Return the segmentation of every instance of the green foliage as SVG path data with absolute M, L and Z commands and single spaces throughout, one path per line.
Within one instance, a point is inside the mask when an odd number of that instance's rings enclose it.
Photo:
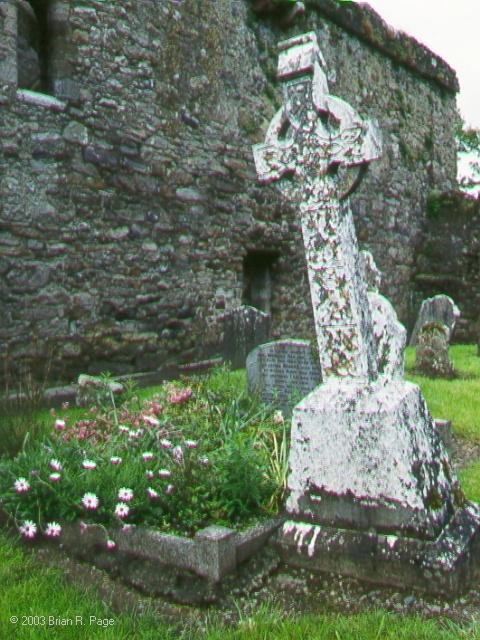
M 275 426 L 274 417 L 245 392 L 245 376 L 221 368 L 207 377 L 200 377 L 184 382 L 167 383 L 158 389 L 140 392 L 130 387 L 118 407 L 111 393 L 109 406 L 102 397 L 90 410 L 67 409 L 50 419 L 55 422 L 48 436 L 31 441 L 13 460 L 6 456 L 0 463 L 0 493 L 3 507 L 19 527 L 26 520 L 33 521 L 43 532 L 49 522 L 80 519 L 109 526 L 141 524 L 189 534 L 213 522 L 234 526 L 277 509 L 282 492 L 277 483 L 283 480 L 271 473 L 273 452 L 266 445 Z M 131 490 L 133 497 L 125 500 L 120 494 L 122 487 Z M 127 503 L 128 514 L 118 514 L 117 504 Z M 98 500 L 98 506 L 84 497 L 92 493 Z
M 478 418 L 480 414 L 480 359 L 476 354 L 476 345 L 451 345 L 450 354 L 458 377 L 452 380 L 436 379 L 414 374 L 415 349 L 411 347 L 406 348 L 406 378 L 419 385 L 422 390 L 431 414 L 437 418 L 446 418 L 452 420 L 452 426 L 455 434 L 476 441 L 480 441 L 480 423 Z
M 103 601 L 85 589 L 76 588 L 63 582 L 61 571 L 42 565 L 32 557 L 12 544 L 12 540 L 2 533 L 0 537 L 0 583 L 3 587 L 0 591 L 0 628 L 2 640 L 87 640 L 99 638 L 103 640 L 121 640 L 157 638 L 163 640 L 178 638 L 173 629 L 167 629 L 150 611 L 143 611 L 141 620 L 135 613 L 118 615 L 111 611 Z M 113 625 L 101 626 L 95 621 L 90 625 L 90 616 L 94 616 L 97 620 L 113 620 Z M 58 620 L 75 620 L 78 615 L 84 624 L 61 625 Z M 18 619 L 17 623 L 9 622 L 14 615 Z

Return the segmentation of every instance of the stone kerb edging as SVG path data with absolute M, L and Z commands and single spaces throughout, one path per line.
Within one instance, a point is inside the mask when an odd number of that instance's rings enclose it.
M 342 28 L 363 40 L 389 57 L 409 68 L 414 70 L 422 76 L 434 81 L 451 92 L 455 93 L 459 92 L 459 82 L 455 71 L 442 59 L 412 37 L 391 27 L 367 4 L 362 4 L 339 2 L 335 0 L 303 0 L 307 8 L 313 8 Z
M 136 584 L 148 593 L 166 593 L 185 601 L 189 598 L 175 592 L 175 584 L 180 583 L 182 577 L 195 576 L 205 579 L 209 583 L 219 583 L 240 564 L 250 557 L 265 545 L 268 540 L 284 521 L 284 517 L 276 517 L 240 532 L 222 526 L 212 525 L 197 532 L 193 538 L 182 537 L 138 526 L 125 530 L 108 530 L 99 524 L 83 525 L 78 522 L 64 524 L 62 534 L 58 541 L 66 552 L 92 563 L 119 573 L 128 582 Z M 129 575 L 128 567 L 143 568 L 141 581 L 133 575 Z M 108 550 L 106 540 L 114 540 L 115 548 Z

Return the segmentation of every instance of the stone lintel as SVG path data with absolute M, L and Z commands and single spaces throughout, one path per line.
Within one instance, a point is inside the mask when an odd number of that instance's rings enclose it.
M 468 502 L 463 508 L 459 509 L 435 541 L 379 534 L 375 532 L 362 532 L 288 521 L 283 526 L 275 537 L 275 543 L 285 563 L 298 567 L 304 567 L 314 571 L 323 571 L 346 575 L 370 582 L 407 588 L 412 588 L 447 596 L 458 595 L 467 589 L 478 576 L 480 553 L 480 507 Z

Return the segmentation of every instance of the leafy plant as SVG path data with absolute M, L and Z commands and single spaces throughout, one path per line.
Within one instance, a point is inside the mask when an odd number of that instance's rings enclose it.
M 112 393 L 109 406 L 104 402 L 85 410 L 65 409 L 51 417 L 53 425 L 47 437 L 37 439 L 19 453 L 15 459 L 5 459 L 0 469 L 0 490 L 2 505 L 25 537 L 34 537 L 41 530 L 47 535 L 56 535 L 62 521 L 79 519 L 108 526 L 150 525 L 189 534 L 212 522 L 234 525 L 269 512 L 278 505 L 282 490 L 276 485 L 281 475 L 270 472 L 272 465 L 271 455 L 277 458 L 282 446 L 279 433 L 272 442 L 273 454 L 268 450 L 266 434 L 274 429 L 274 416 L 245 392 L 245 380 L 223 368 L 206 377 L 166 384 L 144 396 L 130 387 L 126 398 L 117 405 Z

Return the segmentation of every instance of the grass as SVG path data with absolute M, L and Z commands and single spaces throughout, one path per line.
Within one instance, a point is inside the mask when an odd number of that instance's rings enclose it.
M 63 583 L 60 570 L 42 566 L 29 554 L 14 545 L 12 540 L 6 534 L 0 533 L 0 583 L 2 587 L 0 594 L 0 636 L 2 640 L 27 640 L 80 639 L 100 638 L 107 640 L 125 640 L 133 638 L 145 639 L 152 638 L 175 638 L 168 629 L 156 634 L 160 624 L 150 613 L 141 618 L 134 615 L 116 615 L 95 595 L 86 591 Z M 106 627 L 95 623 L 90 624 L 90 615 L 100 620 L 114 619 L 114 625 Z M 74 620 L 83 620 L 83 624 L 62 626 L 54 621 L 70 619 Z M 13 616 L 19 620 L 16 624 L 10 622 Z M 33 616 L 40 616 L 36 620 Z
M 121 640 L 133 638 L 141 640 L 258 640 L 413 640 L 455 640 L 480 638 L 480 627 L 473 625 L 465 627 L 438 619 L 425 620 L 417 616 L 403 616 L 382 611 L 367 612 L 348 615 L 326 613 L 295 615 L 288 615 L 280 611 L 272 604 L 263 604 L 250 616 L 239 613 L 239 623 L 227 625 L 214 614 L 206 615 L 200 628 L 187 627 L 182 630 L 168 625 L 150 610 L 141 614 L 115 614 L 97 595 L 84 589 L 65 584 L 60 570 L 41 566 L 34 556 L 19 547 L 8 535 L 0 532 L 0 640 L 43 640 L 96 638 Z M 451 355 L 460 377 L 453 380 L 434 380 L 413 373 L 414 349 L 408 348 L 406 355 L 406 378 L 420 385 L 432 415 L 451 419 L 455 434 L 476 442 L 480 440 L 480 362 L 474 345 L 456 345 L 451 348 Z M 480 462 L 476 462 L 458 474 L 469 499 L 480 501 Z M 47 622 L 81 616 L 84 625 L 69 626 L 51 625 L 21 625 L 22 621 L 35 621 L 30 616 L 44 616 Z M 41 411 L 28 418 L 39 434 L 43 422 L 52 422 L 48 412 Z M 91 615 L 101 620 L 114 619 L 113 626 L 106 627 L 89 623 Z M 242 374 L 236 373 L 228 382 L 238 389 L 245 382 Z M 151 388 L 138 392 L 142 400 L 151 396 L 157 389 Z M 82 417 L 82 410 L 72 410 L 72 420 Z M 21 622 L 15 625 L 9 622 L 11 616 L 17 616 Z M 227 381 L 217 380 L 220 387 Z M 17 438 L 22 435 L 20 428 Z
M 455 435 L 463 437 L 473 441 L 480 441 L 480 358 L 476 354 L 477 345 L 453 345 L 450 349 L 451 356 L 458 374 L 458 378 L 450 380 L 428 378 L 414 373 L 415 349 L 410 347 L 406 349 L 406 378 L 420 386 L 431 414 L 436 418 L 444 418 L 452 420 L 452 428 Z
M 12 540 L 0 532 L 0 583 L 2 587 L 0 594 L 0 636 L 2 640 L 81 640 L 85 639 L 122 640 L 245 640 L 452 640 L 480 638 L 480 630 L 474 627 L 463 628 L 453 623 L 435 620 L 424 620 L 417 616 L 403 616 L 377 611 L 347 616 L 339 614 L 321 614 L 291 615 L 283 614 L 272 604 L 262 604 L 252 616 L 241 615 L 237 624 L 223 624 L 216 615 L 206 614 L 196 628 L 188 625 L 183 628 L 170 626 L 151 611 L 141 614 L 117 614 L 91 592 L 64 583 L 60 570 L 38 565 L 38 561 L 28 553 L 13 545 Z M 99 626 L 97 620 L 113 620 L 112 626 Z M 59 621 L 70 619 L 74 622 L 63 627 Z M 13 615 L 20 621 L 15 624 L 9 622 Z M 96 620 L 90 623 L 90 616 L 95 616 Z M 84 623 L 75 624 L 80 618 Z

